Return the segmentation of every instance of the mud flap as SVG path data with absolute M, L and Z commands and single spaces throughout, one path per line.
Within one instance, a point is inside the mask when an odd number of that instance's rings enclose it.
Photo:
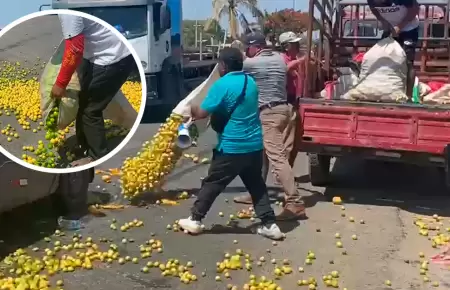
M 309 173 L 310 181 L 313 186 L 324 186 L 328 184 L 330 180 L 329 181 L 330 175 L 330 164 L 331 156 L 322 155 L 314 153 L 308 153 L 309 165 Z
M 445 177 L 446 187 L 449 191 L 450 189 L 450 144 L 447 144 L 446 146 L 444 155 L 445 159 Z
M 172 56 L 164 60 L 162 66 L 160 79 L 161 81 L 161 90 L 159 93 L 161 94 L 160 98 L 164 99 L 164 103 L 170 105 L 172 110 L 182 99 L 182 90 L 183 82 L 181 72 L 181 68 L 179 64 L 175 63 Z
M 63 211 L 61 212 L 69 219 L 79 219 L 87 213 L 87 202 L 89 185 L 93 180 L 95 175 L 93 167 L 90 169 L 73 173 L 61 174 L 59 178 L 59 185 L 57 192 L 60 196 L 61 207 Z

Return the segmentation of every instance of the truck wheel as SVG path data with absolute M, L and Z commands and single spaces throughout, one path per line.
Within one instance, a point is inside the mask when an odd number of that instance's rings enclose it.
M 450 192 L 450 173 L 447 168 L 441 170 L 442 174 L 445 177 L 443 178 L 445 181 L 445 186 L 447 190 L 447 192 Z
M 445 175 L 444 176 L 445 183 L 447 191 L 450 191 L 450 144 L 447 144 L 445 150 L 444 154 L 446 162 L 445 163 L 444 169 L 443 171 Z
M 330 180 L 330 166 L 331 156 L 322 155 L 313 153 L 308 154 L 309 162 L 309 173 L 310 181 L 313 186 L 323 186 L 328 184 Z

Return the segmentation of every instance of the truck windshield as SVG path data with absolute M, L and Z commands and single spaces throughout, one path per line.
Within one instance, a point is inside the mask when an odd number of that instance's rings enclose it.
M 76 10 L 90 14 L 99 18 L 105 21 L 114 27 L 120 32 L 128 39 L 132 39 L 144 36 L 148 34 L 147 10 L 147 6 L 131 6 L 121 7 L 100 7 L 80 8 Z
M 367 37 L 377 37 L 379 33 L 378 24 L 376 20 L 359 20 L 356 24 L 354 19 L 352 22 L 351 20 L 347 20 L 344 24 L 344 37 L 352 36 Z M 355 34 L 356 31 L 356 36 Z
M 344 25 L 344 37 L 351 37 L 356 36 L 361 37 L 381 37 L 383 31 L 376 20 L 359 20 L 354 26 L 353 24 L 355 20 L 345 20 Z M 442 23 L 433 23 L 429 25 L 429 36 L 436 38 L 443 38 L 445 34 L 445 25 Z M 419 36 L 424 38 L 424 21 L 420 21 L 419 30 Z M 357 30 L 356 35 L 355 34 L 355 30 Z

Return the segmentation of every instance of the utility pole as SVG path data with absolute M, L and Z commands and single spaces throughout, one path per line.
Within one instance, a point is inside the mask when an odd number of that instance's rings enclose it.
M 198 41 L 199 37 L 198 37 L 199 35 L 198 30 L 200 27 L 204 27 L 202 25 L 198 24 L 198 20 L 196 20 L 195 23 L 194 28 L 195 26 L 195 47 L 198 47 L 198 43 L 199 39 Z
M 296 4 L 296 0 L 293 0 L 293 8 L 295 11 Z
M 194 28 L 195 26 L 195 45 L 193 46 L 197 47 L 198 41 L 198 20 L 196 20 L 195 23 Z
M 199 35 L 200 37 L 199 44 L 200 42 L 199 47 L 199 60 L 202 61 L 203 59 L 203 27 L 200 31 Z

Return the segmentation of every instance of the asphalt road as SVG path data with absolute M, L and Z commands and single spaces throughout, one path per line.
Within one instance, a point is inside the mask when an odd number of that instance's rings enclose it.
M 106 218 L 91 218 L 82 234 L 96 239 L 107 237 L 118 243 L 124 238 L 134 238 L 136 243 L 120 246 L 121 252 L 131 256 L 138 254 L 138 245 L 149 239 L 152 232 L 163 241 L 164 250 L 163 254 L 154 254 L 151 260 L 161 261 L 170 258 L 193 262 L 196 275 L 206 270 L 207 275 L 191 286 L 181 285 L 176 278 L 161 278 L 159 270 L 152 270 L 148 275 L 138 271 L 145 263 L 107 266 L 101 264 L 93 271 L 77 271 L 73 274 L 57 275 L 65 280 L 65 289 L 206 289 L 224 289 L 227 283 L 243 286 L 251 273 L 243 270 L 231 272 L 231 281 L 215 282 L 215 263 L 222 260 L 225 252 L 232 252 L 241 249 L 256 259 L 264 255 L 267 261 L 274 258 L 278 260 L 289 259 L 295 269 L 304 267 L 305 273 L 295 272 L 282 278 L 279 283 L 285 289 L 296 289 L 296 280 L 314 277 L 319 280 L 330 271 L 336 270 L 341 273 L 340 284 L 348 289 L 429 289 L 432 285 L 421 282 L 423 278 L 419 273 L 419 252 L 424 252 L 428 257 L 436 252 L 428 238 L 419 235 L 418 230 L 413 224 L 414 215 L 430 216 L 437 214 L 445 217 L 442 229 L 449 227 L 449 200 L 435 171 L 400 165 L 371 163 L 351 160 L 338 160 L 333 167 L 334 184 L 327 188 L 314 188 L 308 182 L 305 155 L 300 154 L 295 167 L 300 192 L 304 195 L 308 205 L 308 220 L 297 223 L 280 223 L 288 238 L 274 247 L 271 242 L 252 233 L 249 221 L 240 221 L 238 227 L 226 227 L 227 217 L 244 207 L 231 203 L 232 198 L 245 190 L 240 180 L 235 180 L 217 200 L 205 222 L 208 229 L 206 233 L 195 237 L 167 230 L 166 226 L 187 215 L 194 198 L 183 201 L 177 206 L 151 205 L 147 207 L 134 207 L 109 212 Z M 9 227 L 3 227 L 3 255 L 18 246 L 29 247 L 48 247 L 41 239 L 55 230 L 55 218 L 48 203 L 41 203 L 32 210 L 29 206 L 3 218 L 15 221 L 14 230 Z M 184 190 L 195 194 L 199 187 L 201 177 L 205 176 L 208 166 L 195 164 L 184 159 L 169 178 L 165 188 L 169 197 Z M 100 169 L 119 168 L 125 158 L 135 155 L 144 141 L 150 139 L 157 128 L 157 124 L 142 125 L 132 140 L 121 153 L 108 161 Z M 91 188 L 93 199 L 108 199 L 115 202 L 122 201 L 117 180 L 109 184 L 103 183 L 98 176 Z M 109 228 L 111 218 L 116 218 L 120 224 L 137 218 L 144 221 L 145 226 L 124 234 L 113 231 Z M 213 132 L 206 132 L 199 141 L 199 147 L 191 150 L 202 157 L 208 157 L 215 141 Z M 432 264 L 429 276 L 432 281 L 438 281 L 441 285 L 436 289 L 449 289 L 450 273 Z M 271 277 L 274 267 L 269 261 L 260 267 L 254 265 L 253 274 Z M 340 196 L 344 200 L 346 217 L 341 217 L 342 209 L 329 201 L 334 196 Z M 342 250 L 336 247 L 335 233 L 340 234 L 347 255 L 342 255 Z M 311 266 L 304 264 L 308 251 L 313 251 L 317 258 Z M 392 280 L 392 287 L 384 287 L 384 280 Z M 269 180 L 271 191 L 280 189 Z M 226 217 L 219 217 L 219 212 L 223 212 Z M 147 196 L 146 200 L 151 201 L 153 196 Z M 352 240 L 352 235 L 357 235 L 357 240 Z M 349 222 L 351 216 L 356 222 Z M 366 223 L 360 224 L 362 218 Z
M 4 60 L 12 62 L 20 61 L 24 66 L 29 65 L 33 65 L 38 58 L 44 61 L 48 61 L 62 40 L 62 35 L 61 28 L 57 16 L 46 15 L 26 21 L 14 27 L 3 35 L 1 38 L 0 47 L 0 60 Z

